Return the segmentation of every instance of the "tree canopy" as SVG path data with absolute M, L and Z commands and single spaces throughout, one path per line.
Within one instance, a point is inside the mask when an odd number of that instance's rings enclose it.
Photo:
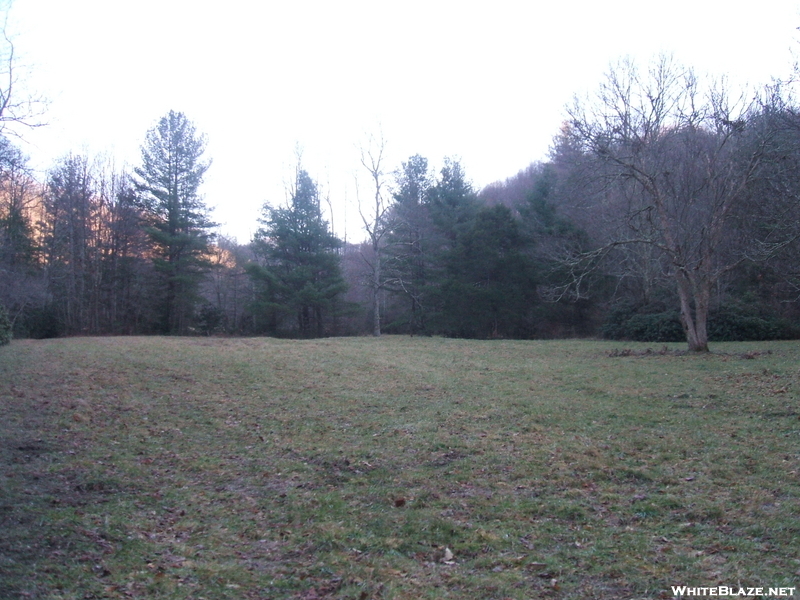
M 16 337 L 111 333 L 250 334 L 308 337 L 385 332 L 482 338 L 588 336 L 651 341 L 686 341 L 691 351 L 704 352 L 714 340 L 800 338 L 800 112 L 789 81 L 738 94 L 723 81 L 708 80 L 664 56 L 643 67 L 626 60 L 614 65 L 596 91 L 571 103 L 547 158 L 502 181 L 476 189 L 460 161 L 446 157 L 437 165 L 417 153 L 392 170 L 383 138 L 362 149 L 359 160 L 369 177 L 369 192 L 357 197 L 366 239 L 353 244 L 336 238 L 330 225 L 343 199 L 335 188 L 324 193 L 309 172 L 298 167 L 284 205 L 265 204 L 255 236 L 244 243 L 216 236 L 210 212 L 200 192 L 208 168 L 205 138 L 182 112 L 170 111 L 147 132 L 139 163 L 130 173 L 96 157 L 68 153 L 39 179 L 16 144 L 0 134 L 0 300 Z

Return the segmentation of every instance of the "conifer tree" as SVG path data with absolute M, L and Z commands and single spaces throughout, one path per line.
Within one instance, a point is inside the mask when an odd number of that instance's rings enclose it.
M 317 185 L 305 170 L 299 170 L 288 205 L 281 208 L 264 207 L 263 227 L 255 234 L 252 248 L 262 264 L 250 266 L 249 273 L 260 290 L 258 303 L 260 310 L 267 318 L 269 332 L 275 334 L 284 322 L 295 323 L 289 328 L 302 337 L 321 337 L 330 331 L 330 317 L 335 314 L 338 298 L 347 288 L 340 270 L 340 258 L 336 251 L 341 242 L 330 232 L 328 223 L 323 219 L 320 204 L 320 195 Z
M 183 334 L 189 330 L 198 298 L 198 288 L 204 274 L 209 267 L 208 254 L 212 236 L 210 230 L 214 225 L 209 218 L 209 211 L 198 191 L 210 162 L 203 159 L 206 142 L 183 113 L 171 111 L 147 134 L 142 150 L 142 165 L 135 169 L 140 205 L 148 216 L 147 230 L 154 247 L 154 266 L 161 276 L 160 303 L 160 328 L 164 333 Z
M 408 308 L 395 324 L 412 335 L 426 331 L 426 307 L 427 275 L 430 259 L 429 255 L 432 227 L 430 222 L 429 205 L 431 182 L 427 159 L 419 155 L 414 155 L 404 162 L 396 177 L 394 200 L 387 220 L 391 223 L 385 247 L 385 286 L 391 292 L 406 299 Z

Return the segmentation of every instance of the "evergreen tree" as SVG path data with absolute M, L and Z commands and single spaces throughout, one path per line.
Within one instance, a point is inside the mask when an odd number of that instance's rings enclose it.
M 395 325 L 413 335 L 424 331 L 426 326 L 425 309 L 429 243 L 432 231 L 429 210 L 430 189 L 432 184 L 427 159 L 418 154 L 405 161 L 397 174 L 394 200 L 389 213 L 390 228 L 386 237 L 385 286 L 391 292 L 406 299 L 408 308 L 402 312 L 400 317 L 395 319 Z
M 26 164 L 27 160 L 23 154 L 4 137 L 0 134 L 0 304 L 5 304 L 9 311 L 16 316 L 36 297 L 41 289 L 41 278 L 38 272 L 38 250 L 34 237 L 34 229 L 31 221 L 32 205 L 38 201 L 36 184 Z
M 26 157 L 4 137 L 0 134 L 0 304 L 5 305 L 15 326 L 23 321 L 20 317 L 33 305 L 42 302 L 45 295 L 44 283 L 39 265 L 39 254 L 32 222 L 34 207 L 40 200 L 38 187 L 26 163 Z
M 19 205 L 14 203 L 8 207 L 8 212 L 0 218 L 0 263 L 16 269 L 27 267 L 34 263 L 35 247 L 33 240 L 33 231 L 30 223 L 21 210 Z
M 142 150 L 142 166 L 135 170 L 141 206 L 148 216 L 147 230 L 154 246 L 154 265 L 161 275 L 162 287 L 160 291 L 160 327 L 163 332 L 182 334 L 188 331 L 198 299 L 198 287 L 208 267 L 209 244 L 212 238 L 210 230 L 214 225 L 209 219 L 209 210 L 197 192 L 211 163 L 202 159 L 205 148 L 205 138 L 197 133 L 195 127 L 183 113 L 171 111 L 147 135 Z
M 29 212 L 26 208 L 33 194 L 34 183 L 27 165 L 27 159 L 17 147 L 11 144 L 5 136 L 0 135 L 0 208 L 0 263 L 7 268 L 14 269 L 30 267 L 35 263 L 36 250 Z
M 26 205 L 32 195 L 33 180 L 26 164 L 27 160 L 20 150 L 11 144 L 8 139 L 0 134 L 0 264 L 3 268 L 13 270 L 27 269 L 34 264 L 36 252 L 33 230 L 26 209 Z
M 338 298 L 347 288 L 340 270 L 340 258 L 336 251 L 341 242 L 331 233 L 321 211 L 318 186 L 305 170 L 299 170 L 288 206 L 281 208 L 264 207 L 263 227 L 255 234 L 252 248 L 262 264 L 250 266 L 249 272 L 259 291 L 257 303 L 259 311 L 266 319 L 266 330 L 275 335 L 287 319 L 296 325 L 290 328 L 302 337 L 321 337 L 330 331 L 330 317 L 335 315 Z
M 535 331 L 534 311 L 537 307 L 536 282 L 533 264 L 526 252 L 528 244 L 509 208 L 499 205 L 480 209 L 469 221 L 463 222 L 444 257 L 442 273 L 435 293 L 439 310 L 436 321 L 437 330 L 446 335 L 475 338 L 500 337 L 531 337 Z
M 469 227 L 480 206 L 477 195 L 468 180 L 460 163 L 451 159 L 446 159 L 438 180 L 430 191 L 430 211 L 432 221 L 440 235 L 439 243 L 444 251 L 451 247 L 452 243 Z
M 483 206 L 458 161 L 447 159 L 434 184 L 427 175 L 427 161 L 414 156 L 400 171 L 393 209 L 394 220 L 388 249 L 394 250 L 393 262 L 400 284 L 397 288 L 412 298 L 411 333 L 419 330 L 413 327 L 423 325 L 426 332 L 462 337 L 531 337 L 536 329 L 535 312 L 538 308 L 535 273 L 528 251 L 530 240 L 523 233 L 512 211 L 506 206 Z
M 477 197 L 471 185 L 467 180 L 462 166 L 456 161 L 447 158 L 435 183 L 428 191 L 428 209 L 430 217 L 431 227 L 427 242 L 426 294 L 428 298 L 428 317 L 433 319 L 433 331 L 438 332 L 449 317 L 447 313 L 449 304 L 446 299 L 449 279 L 453 276 L 451 266 L 458 261 L 459 246 L 466 238 L 468 232 L 472 227 L 472 222 L 479 208 Z

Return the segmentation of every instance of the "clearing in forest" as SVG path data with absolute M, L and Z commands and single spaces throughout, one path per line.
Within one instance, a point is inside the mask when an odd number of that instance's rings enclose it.
M 679 348 L 583 341 L 475 341 L 402 337 L 289 340 L 139 337 L 14 341 L 0 351 L 0 598 L 348 599 L 491 598 L 672 598 L 671 586 L 792 587 L 800 583 L 800 343 L 717 344 L 708 356 L 685 355 Z

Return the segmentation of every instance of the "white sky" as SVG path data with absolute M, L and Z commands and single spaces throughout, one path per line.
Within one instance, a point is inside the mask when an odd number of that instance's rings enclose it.
M 469 3 L 446 0 L 224 0 L 14 0 L 8 26 L 28 88 L 50 99 L 46 127 L 24 133 L 23 149 L 38 168 L 46 169 L 67 152 L 110 153 L 118 163 L 137 164 L 144 133 L 171 109 L 184 112 L 208 138 L 207 156 L 214 160 L 202 191 L 223 231 L 246 243 L 256 228 L 263 203 L 282 204 L 296 161 L 296 147 L 302 147 L 303 165 L 332 197 L 336 235 L 360 240 L 354 176 L 360 172 L 357 145 L 380 127 L 387 142 L 388 171 L 417 152 L 439 166 L 444 156 L 459 157 L 476 188 L 510 176 L 545 156 L 563 118 L 563 109 L 574 94 L 594 89 L 611 62 L 628 55 L 646 60 L 661 52 L 671 52 L 681 63 L 715 75 L 729 74 L 733 82 L 759 84 L 789 73 L 800 24 L 800 2 L 785 0 L 765 0 L 747 5 L 726 0 L 673 0 L 664 4 L 643 0 L 495 0 Z

